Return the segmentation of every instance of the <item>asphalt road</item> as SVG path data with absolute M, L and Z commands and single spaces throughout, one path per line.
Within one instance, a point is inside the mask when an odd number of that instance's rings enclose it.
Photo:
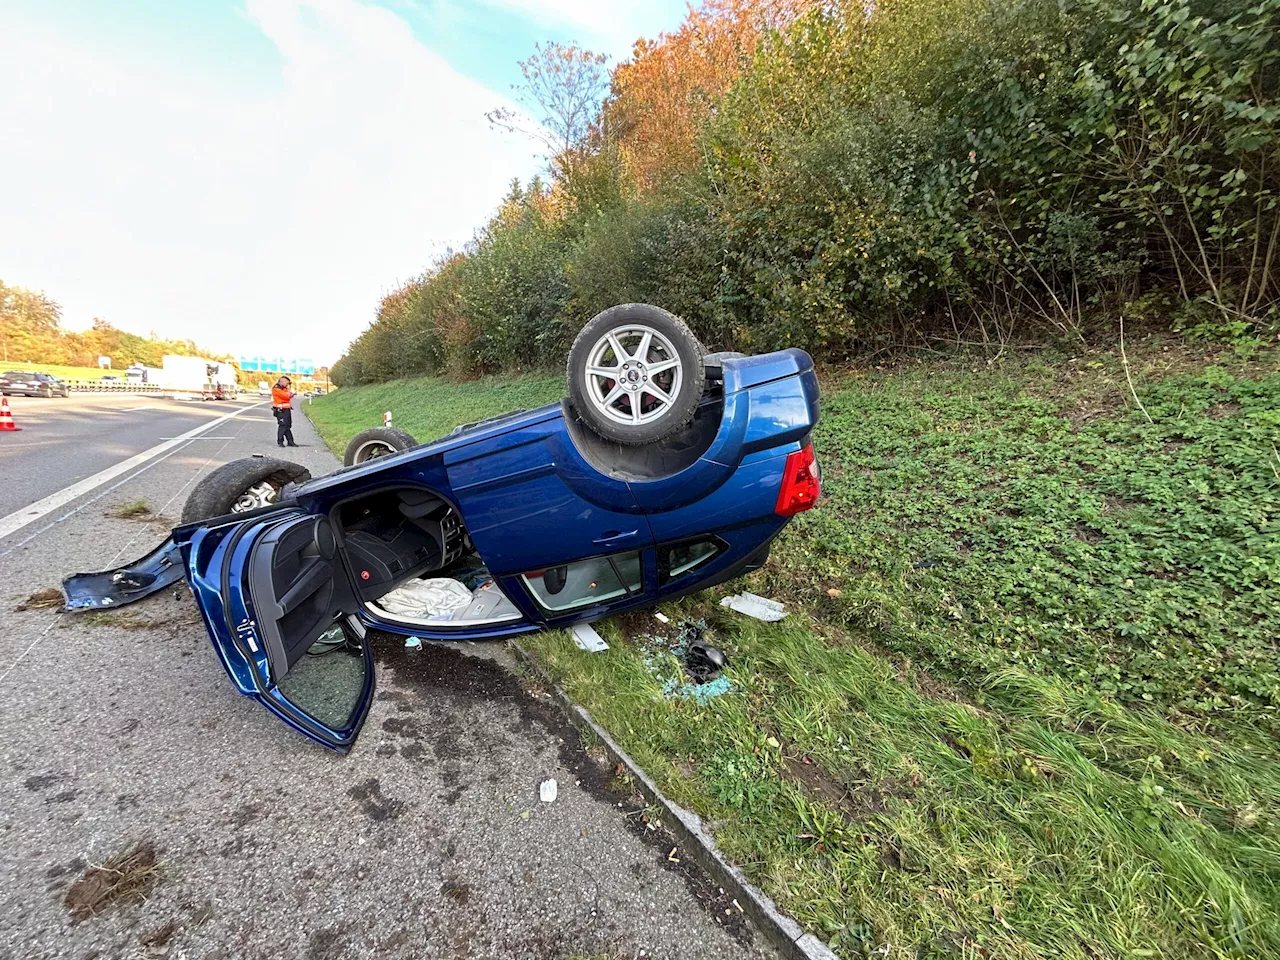
M 174 437 L 249 405 L 246 401 L 186 402 L 135 394 L 75 394 L 66 398 L 33 398 L 17 396 L 8 398 L 14 419 L 21 432 L 0 432 L 0 515 L 6 515 Z M 199 441 L 206 445 L 228 434 L 215 430 Z M 257 407 L 257 416 L 270 418 L 269 406 Z
M 405 649 L 401 640 L 375 634 L 379 691 L 360 740 L 345 758 L 310 744 L 234 690 L 214 657 L 191 596 L 181 588 L 110 613 L 68 615 L 49 609 L 16 610 L 24 598 L 73 572 L 109 568 L 144 553 L 168 533 L 165 521 L 115 518 L 114 508 L 144 499 L 161 518 L 176 518 L 194 481 L 220 463 L 255 453 L 274 454 L 274 421 L 258 407 L 209 431 L 209 439 L 187 441 L 1 539 L 0 643 L 0 958 L 161 957 L 218 960 L 235 958 L 482 957 L 558 960 L 568 957 L 746 958 L 774 954 L 660 832 L 649 830 L 633 800 L 589 754 L 547 701 L 515 678 L 500 644 Z M 142 897 L 77 921 L 66 903 L 74 884 L 114 853 L 138 842 L 153 846 L 160 868 Z M 118 418 L 112 413 L 97 428 L 63 424 L 68 436 L 49 454 L 64 483 L 90 469 L 77 463 Z M 132 442 L 150 445 L 224 405 L 163 409 Z M 292 457 L 318 475 L 337 466 L 300 414 Z M 0 438 L 41 441 L 39 421 L 14 404 L 23 433 Z M 555 803 L 538 802 L 538 784 L 550 776 L 560 783 Z

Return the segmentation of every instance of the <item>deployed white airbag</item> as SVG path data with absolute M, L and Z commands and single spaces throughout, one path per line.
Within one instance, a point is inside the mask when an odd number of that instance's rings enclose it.
M 410 580 L 379 598 L 378 605 L 389 614 L 420 619 L 447 616 L 460 609 L 469 606 L 472 601 L 472 592 L 459 582 L 448 578 Z

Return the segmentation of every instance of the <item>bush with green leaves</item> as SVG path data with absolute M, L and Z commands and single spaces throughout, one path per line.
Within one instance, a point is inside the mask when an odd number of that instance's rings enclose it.
M 517 186 L 460 257 L 387 298 L 377 319 L 334 371 L 351 384 L 446 369 L 454 375 L 560 362 L 576 328 L 595 311 L 614 303 L 645 299 L 684 315 L 714 347 L 761 351 L 796 344 L 833 360 L 938 341 L 1002 346 L 1012 338 L 1072 341 L 1136 316 L 1257 351 L 1280 326 L 1280 0 L 890 0 L 872 5 L 840 0 L 817 5 L 765 40 L 709 115 L 699 141 L 701 165 L 646 191 L 628 183 L 615 144 L 598 129 L 549 185 Z
M 1109 320 L 1141 286 L 1175 285 L 1183 300 L 1202 299 L 1225 317 L 1255 327 L 1280 296 L 1280 214 L 1276 202 L 1280 172 L 1280 2 L 1236 0 L 1210 5 L 1181 0 L 1083 0 L 980 4 L 967 0 L 898 0 L 868 8 L 854 4 L 817 9 L 765 49 L 730 95 L 709 133 L 707 202 L 720 223 L 726 251 L 721 293 L 741 308 L 745 341 L 792 342 L 835 354 L 927 337 L 1001 339 L 1025 327 L 1074 337 L 1099 313 Z

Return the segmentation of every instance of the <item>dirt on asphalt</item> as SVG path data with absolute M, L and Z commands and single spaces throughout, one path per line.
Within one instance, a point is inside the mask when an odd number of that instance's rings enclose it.
M 393 636 L 374 634 L 384 641 L 376 645 L 378 664 L 394 668 L 400 690 L 388 697 L 397 701 L 398 708 L 410 711 L 411 698 L 484 698 L 509 704 L 519 712 L 521 733 L 538 728 L 558 741 L 560 763 L 574 774 L 576 784 L 598 801 L 614 806 L 629 831 L 654 853 L 656 864 L 679 877 L 707 917 L 744 945 L 753 943 L 755 932 L 731 896 L 685 853 L 639 794 L 632 788 L 622 770 L 614 767 L 602 749 L 586 747 L 580 734 L 549 695 L 522 681 L 493 659 L 469 656 L 445 644 L 424 643 L 420 650 L 408 649 Z M 461 759 L 453 730 L 422 731 L 410 721 L 392 718 L 383 727 L 413 741 L 399 749 L 421 755 L 413 746 L 429 747 L 438 759 Z M 456 788 L 441 799 L 449 805 L 458 802 L 466 788 L 457 786 L 457 777 L 448 778 Z
M 158 877 L 159 869 L 155 848 L 148 842 L 143 841 L 113 854 L 101 864 L 88 867 L 67 891 L 63 901 L 75 923 L 79 923 L 97 914 L 112 903 L 131 903 L 141 901 Z

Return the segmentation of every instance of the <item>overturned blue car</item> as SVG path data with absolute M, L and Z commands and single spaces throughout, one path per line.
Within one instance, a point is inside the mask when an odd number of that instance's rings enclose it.
M 372 698 L 375 679 L 368 630 L 435 639 L 491 638 L 596 619 L 705 588 L 759 567 L 790 517 L 815 505 L 821 486 L 810 438 L 818 419 L 819 388 L 810 356 L 795 348 L 757 356 L 708 355 L 680 319 L 649 305 L 627 304 L 603 312 L 584 327 L 569 354 L 566 401 L 458 427 L 443 438 L 421 445 L 403 431 L 377 427 L 353 438 L 341 470 L 315 479 L 295 463 L 256 457 L 230 462 L 206 476 L 188 498 L 181 525 L 150 555 L 120 570 L 71 576 L 63 583 L 68 610 L 99 610 L 129 603 L 184 578 L 192 590 L 219 658 L 235 686 L 304 735 L 344 753 L 354 743 Z

